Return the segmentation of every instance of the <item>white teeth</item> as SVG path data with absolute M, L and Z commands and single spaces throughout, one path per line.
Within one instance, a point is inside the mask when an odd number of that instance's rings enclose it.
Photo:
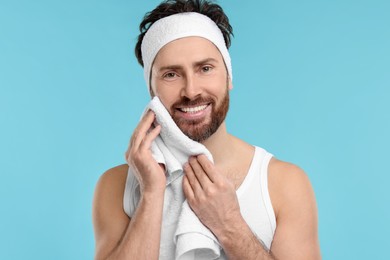
M 186 107 L 180 109 L 182 110 L 182 111 L 186 113 L 195 113 L 205 109 L 208 106 L 206 105 L 201 105 L 203 106 L 192 107 L 184 108 Z

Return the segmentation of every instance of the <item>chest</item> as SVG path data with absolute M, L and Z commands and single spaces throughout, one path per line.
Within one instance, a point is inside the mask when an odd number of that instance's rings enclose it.
M 236 190 L 239 188 L 244 181 L 250 169 L 252 160 L 250 159 L 236 164 L 230 165 L 229 166 L 222 169 L 222 172 L 227 179 L 233 184 Z

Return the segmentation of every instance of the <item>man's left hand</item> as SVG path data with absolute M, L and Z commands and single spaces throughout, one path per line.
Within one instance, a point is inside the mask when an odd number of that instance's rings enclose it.
M 218 236 L 227 227 L 231 227 L 235 225 L 238 220 L 242 219 L 235 188 L 233 184 L 222 174 L 217 169 L 210 160 L 209 161 L 205 155 L 201 155 L 194 157 L 190 157 L 189 162 L 184 165 L 185 175 L 183 179 L 183 190 L 189 204 L 202 223 L 209 228 L 212 232 Z

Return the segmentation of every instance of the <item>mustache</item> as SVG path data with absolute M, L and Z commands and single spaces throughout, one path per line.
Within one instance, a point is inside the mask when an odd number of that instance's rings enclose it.
M 186 97 L 182 97 L 181 99 L 173 104 L 172 107 L 190 106 L 195 106 L 199 104 L 212 103 L 214 103 L 214 100 L 210 97 L 197 97 L 197 98 L 192 100 Z

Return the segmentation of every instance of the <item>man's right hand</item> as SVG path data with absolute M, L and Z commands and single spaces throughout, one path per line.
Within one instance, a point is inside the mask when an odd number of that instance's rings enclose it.
M 153 124 L 155 117 L 154 111 L 149 110 L 143 117 L 134 132 L 131 138 L 128 149 L 125 154 L 126 160 L 139 182 L 141 190 L 141 194 L 149 193 L 164 193 L 166 182 L 163 166 L 159 165 L 152 155 L 151 150 L 151 144 L 159 134 L 161 129 L 160 125 L 153 127 Z

